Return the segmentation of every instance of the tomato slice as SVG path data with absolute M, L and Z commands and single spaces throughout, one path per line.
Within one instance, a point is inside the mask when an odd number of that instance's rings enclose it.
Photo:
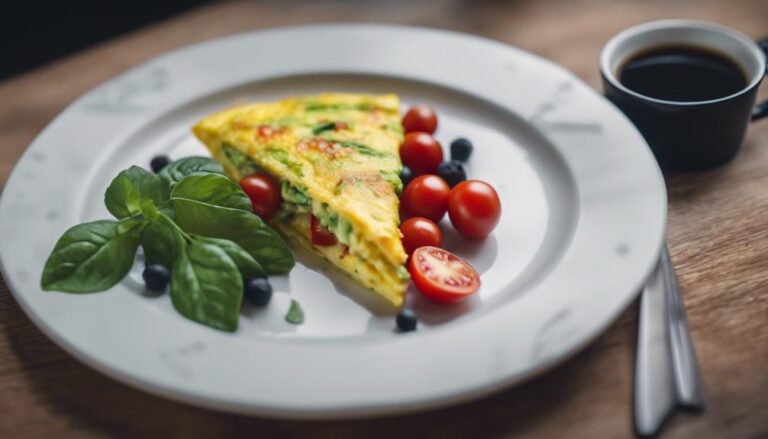
M 337 244 L 337 238 L 333 233 L 320 223 L 320 221 L 313 215 L 311 215 L 311 221 L 310 225 L 311 235 L 311 239 L 313 244 L 319 246 L 331 246 Z
M 437 247 L 427 246 L 416 249 L 409 261 L 409 269 L 413 282 L 423 295 L 432 300 L 439 303 L 450 303 L 458 301 L 477 292 L 480 286 L 480 277 L 476 270 L 468 263 L 459 257 L 443 249 Z

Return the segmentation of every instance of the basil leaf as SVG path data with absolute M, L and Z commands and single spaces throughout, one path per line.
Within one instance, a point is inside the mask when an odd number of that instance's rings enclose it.
M 263 222 L 260 218 L 252 213 L 240 210 L 217 206 L 187 199 L 173 199 L 177 223 L 185 232 L 198 235 L 231 240 L 240 246 L 262 265 L 268 274 L 278 274 L 288 272 L 293 266 L 295 262 L 294 257 L 284 242 L 274 230 Z
M 285 316 L 286 321 L 292 324 L 298 325 L 303 323 L 305 318 L 304 313 L 302 309 L 297 301 L 291 298 L 290 308 Z
M 112 215 L 119 219 L 130 217 L 140 213 L 140 201 L 145 200 L 152 200 L 156 205 L 167 199 L 168 195 L 158 177 L 137 166 L 133 166 L 121 172 L 114 178 L 105 192 L 104 201 L 107 208 Z
M 170 270 L 173 266 L 178 256 L 179 248 L 182 243 L 182 239 L 177 232 L 167 225 L 159 222 L 152 222 L 146 228 L 142 234 L 140 243 L 144 251 L 145 257 L 148 263 L 162 265 Z
M 212 173 L 225 175 L 225 171 L 220 163 L 208 157 L 195 156 L 180 159 L 175 161 L 163 168 L 158 175 L 163 181 L 166 188 L 171 188 L 185 177 L 190 174 L 202 172 L 203 173 Z
M 237 267 L 241 274 L 246 279 L 257 277 L 265 277 L 267 274 L 261 265 L 247 252 L 234 242 L 226 239 L 222 239 L 199 236 L 194 237 L 203 242 L 218 246 L 221 249 L 230 257 Z
M 223 175 L 207 173 L 207 174 L 190 175 L 184 178 L 176 184 L 171 193 L 171 198 L 184 198 L 224 207 L 248 211 L 252 211 L 252 203 L 250 199 L 236 182 Z
M 66 231 L 56 244 L 45 265 L 41 280 L 41 288 L 47 291 L 54 290 L 75 293 L 86 293 L 106 290 L 120 281 L 128 272 L 133 264 L 141 233 L 147 223 L 134 219 L 128 219 L 120 221 L 104 220 L 86 223 L 75 226 Z
M 234 262 L 224 251 L 215 245 L 195 240 L 183 245 L 172 271 L 170 294 L 173 305 L 179 313 L 192 320 L 213 328 L 232 332 L 237 329 L 243 292 L 242 278 Z

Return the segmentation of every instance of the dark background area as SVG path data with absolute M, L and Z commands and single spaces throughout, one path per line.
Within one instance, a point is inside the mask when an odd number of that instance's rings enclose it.
M 0 80 L 16 75 L 25 71 L 99 42 L 171 16 L 200 4 L 206 3 L 206 0 L 145 0 L 111 1 L 21 0 L 3 6 L 0 16 L 0 51 L 2 58 L 0 65 Z

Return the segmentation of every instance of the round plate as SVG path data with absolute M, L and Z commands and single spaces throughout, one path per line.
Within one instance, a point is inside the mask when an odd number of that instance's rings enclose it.
M 334 25 L 288 28 L 243 34 L 191 46 L 159 57 L 104 84 L 77 100 L 51 123 L 29 147 L 9 178 L 0 205 L 0 258 L 5 279 L 26 313 L 49 337 L 81 361 L 121 381 L 179 401 L 235 412 L 286 417 L 321 418 L 390 414 L 452 403 L 504 388 L 563 360 L 597 336 L 632 301 L 657 257 L 663 238 L 667 202 L 663 179 L 645 142 L 628 120 L 609 103 L 565 70 L 540 58 L 499 43 L 463 34 L 414 28 L 362 25 Z M 205 151 L 188 130 L 194 121 L 225 106 L 323 91 L 392 92 L 401 96 L 404 106 L 418 102 L 435 106 L 441 122 L 436 136 L 446 147 L 454 137 L 465 136 L 476 144 L 467 174 L 494 184 L 502 200 L 502 220 L 492 236 L 480 241 L 464 240 L 445 222 L 445 246 L 470 261 L 482 275 L 482 291 L 471 300 L 454 307 L 431 305 L 409 291 L 411 305 L 423 316 L 417 333 L 395 333 L 393 317 L 377 315 L 365 305 L 366 294 L 324 263 L 301 253 L 291 275 L 273 278 L 276 294 L 266 311 L 245 307 L 238 332 L 229 335 L 186 320 L 173 310 L 167 295 L 151 296 L 142 289 L 138 269 L 107 293 L 81 295 L 42 292 L 38 284 L 45 259 L 64 230 L 78 222 L 109 217 L 103 203 L 103 191 L 116 172 L 133 164 L 146 166 L 153 155 L 166 152 L 176 157 Z M 306 323 L 295 327 L 282 319 L 292 297 L 305 309 Z

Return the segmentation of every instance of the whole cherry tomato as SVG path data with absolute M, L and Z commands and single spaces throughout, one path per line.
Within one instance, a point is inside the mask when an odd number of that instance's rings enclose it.
M 460 183 L 452 189 L 449 196 L 448 211 L 451 222 L 459 233 L 470 238 L 481 238 L 487 236 L 495 228 L 499 221 L 501 213 L 500 201 L 497 193 L 490 184 L 477 180 L 468 180 Z
M 282 201 L 280 191 L 278 186 L 274 180 L 268 176 L 261 174 L 254 174 L 243 177 L 240 181 L 240 186 L 250 199 L 252 203 L 253 212 L 259 216 L 266 221 L 277 209 Z

